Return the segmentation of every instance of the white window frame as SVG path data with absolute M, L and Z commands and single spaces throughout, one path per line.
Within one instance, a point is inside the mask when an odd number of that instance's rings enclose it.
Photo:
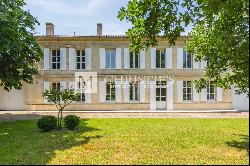
M 166 58 L 165 53 L 166 55 L 166 50 L 164 49 L 158 49 L 156 50 L 155 65 L 156 69 L 165 69 L 166 67 Z M 160 63 L 158 67 L 157 65 L 157 57 L 161 58 L 160 59 Z M 164 63 L 161 62 L 164 57 Z M 160 56 L 157 55 L 159 55 L 158 52 L 160 53 Z
M 129 59 L 130 61 L 129 60 L 130 69 L 140 69 L 140 53 L 135 53 L 131 51 L 129 54 Z M 137 68 L 136 65 L 136 55 L 138 57 Z M 132 61 L 132 66 L 131 64 Z
M 191 53 L 190 55 L 187 51 L 183 50 L 183 69 L 192 69 L 193 67 L 193 57 Z M 190 61 L 191 66 L 189 68 L 188 65 L 188 60 L 187 62 L 188 56 L 190 56 L 190 58 L 189 58 L 191 62 Z
M 116 55 L 116 49 L 111 48 L 107 48 L 106 50 L 105 48 L 105 69 L 116 69 Z M 114 61 L 115 62 L 115 66 L 112 67 L 112 57 L 115 58 Z M 110 61 L 108 63 L 107 60 L 107 56 L 109 56 Z M 112 52 L 114 52 L 115 54 L 114 56 L 112 56 Z M 109 67 L 108 65 L 109 63 Z
M 54 70 L 60 70 L 61 68 L 61 59 L 62 61 L 60 53 L 60 49 L 52 49 L 51 52 L 51 69 Z M 55 66 L 57 67 L 53 69 L 53 64 L 57 65 Z M 56 52 L 55 57 L 53 54 L 54 50 Z M 56 60 L 54 63 L 53 58 L 54 56 Z M 60 61 L 58 62 L 57 60 L 59 57 Z M 59 63 L 59 67 L 58 69 L 58 65 Z M 59 52 L 59 56 L 58 54 Z
M 129 91 L 129 97 L 130 101 L 137 102 L 141 101 L 140 100 L 140 86 L 139 82 L 133 83 L 135 82 L 130 82 Z M 131 96 L 131 88 L 132 90 L 132 99 Z M 137 93 L 137 100 L 136 97 L 136 91 Z
M 105 97 L 106 102 L 112 102 L 116 101 L 116 91 L 115 82 L 107 82 L 106 85 L 106 99 Z M 112 91 L 113 90 L 114 97 L 112 100 Z M 110 87 L 109 89 L 109 93 L 108 91 L 108 87 Z M 109 95 L 109 100 L 108 98 Z
M 216 99 L 216 88 L 214 84 L 212 83 L 214 82 L 209 81 L 207 84 L 207 101 L 215 101 Z M 212 93 L 211 90 L 211 86 L 213 86 L 214 91 Z M 213 95 L 214 97 L 212 99 L 210 95 Z
M 80 49 L 76 50 L 76 69 L 79 70 L 85 70 L 86 68 L 86 54 L 85 49 Z M 80 66 L 80 68 L 78 68 L 78 63 Z M 78 58 L 80 58 L 80 61 L 78 61 Z M 83 65 L 84 63 L 84 67 L 83 69 Z M 84 52 L 84 56 L 83 54 Z M 84 57 L 84 61 L 83 59 Z M 81 54 L 78 54 L 79 53 Z
M 86 86 L 86 82 L 82 81 L 84 82 L 79 81 L 77 87 L 78 85 L 77 90 L 78 88 L 77 95 L 79 95 L 79 97 L 80 97 L 78 101 L 75 102 L 81 103 L 85 103 L 86 101 L 86 93 L 85 95 L 84 90 Z M 82 82 L 82 87 L 81 85 Z
M 183 101 L 193 101 L 193 90 L 192 81 L 183 81 Z M 191 99 L 188 99 L 188 95 L 191 95 Z M 190 89 L 190 93 L 188 93 L 188 89 Z M 189 83 L 191 84 L 188 84 Z M 189 85 L 191 86 L 188 86 Z
M 166 101 L 167 97 L 167 88 L 166 90 L 167 86 L 166 88 L 167 82 L 166 81 L 162 81 L 161 83 L 161 81 L 157 81 L 156 84 L 156 88 L 155 92 L 156 96 L 155 100 L 158 102 L 162 101 Z M 160 89 L 160 91 L 159 95 L 157 95 L 157 89 Z M 162 96 L 162 91 L 165 91 L 165 97 L 163 94 Z M 158 97 L 160 100 L 157 100 Z M 166 99 L 163 99 L 164 98 Z

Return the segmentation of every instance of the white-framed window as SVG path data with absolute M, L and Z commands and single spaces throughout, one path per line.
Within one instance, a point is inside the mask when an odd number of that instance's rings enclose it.
M 165 49 L 157 49 L 156 52 L 156 68 L 165 68 L 166 67 L 165 64 L 166 61 L 165 56 Z
M 137 53 L 130 52 L 130 68 L 133 68 L 131 69 L 136 68 L 140 68 L 140 55 L 141 54 Z
M 80 99 L 76 102 L 85 102 L 85 100 L 86 100 L 84 91 L 86 87 L 86 83 L 85 82 L 80 82 L 82 81 L 78 82 L 78 86 L 77 84 L 78 87 L 76 88 L 80 90 L 77 92 L 77 95 L 80 97 L 77 99 Z M 82 85 L 80 84 L 82 83 Z
M 183 101 L 192 101 L 192 81 L 183 81 Z
M 215 100 L 215 86 L 213 82 L 209 81 L 207 85 L 207 100 Z
M 192 65 L 193 63 L 193 56 L 191 54 L 184 50 L 183 53 L 183 68 L 186 69 L 190 69 L 194 66 Z
M 116 67 L 116 49 L 105 49 L 105 54 L 106 58 L 105 56 L 106 60 L 106 69 L 115 69 Z
M 130 82 L 130 87 L 129 85 L 130 91 L 130 101 L 139 101 L 139 82 L 135 82 L 134 84 L 134 82 Z
M 157 81 L 156 84 L 156 101 L 166 101 L 166 92 L 167 88 L 166 90 L 167 86 L 166 88 L 167 82 L 165 81 Z
M 52 51 L 51 60 L 51 68 L 54 70 L 59 70 L 61 66 L 60 67 L 61 61 L 60 54 L 60 50 L 59 49 L 57 50 L 52 50 L 51 53 Z
M 52 87 L 51 85 L 52 89 L 54 89 L 60 90 L 60 82 L 53 82 L 51 83 Z
M 76 69 L 86 69 L 86 57 L 85 50 L 77 50 L 76 63 Z
M 115 83 L 113 82 L 107 82 L 106 85 L 106 101 L 115 101 L 116 97 L 115 88 Z

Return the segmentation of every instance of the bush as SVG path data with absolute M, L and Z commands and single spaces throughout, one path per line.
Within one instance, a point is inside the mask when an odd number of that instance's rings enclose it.
M 69 130 L 73 130 L 77 127 L 79 126 L 80 122 L 80 118 L 74 115 L 69 115 L 65 117 L 64 120 L 65 127 L 69 129 Z
M 38 119 L 37 123 L 37 127 L 42 131 L 50 131 L 56 129 L 57 125 L 57 121 L 56 117 L 52 116 L 44 116 L 40 119 Z

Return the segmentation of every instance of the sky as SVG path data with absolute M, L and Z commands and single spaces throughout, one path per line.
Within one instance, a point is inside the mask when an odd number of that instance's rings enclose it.
M 75 31 L 75 35 L 96 35 L 96 23 L 103 23 L 103 35 L 124 35 L 127 29 L 131 27 L 131 24 L 125 21 L 122 22 L 117 19 L 118 12 L 120 8 L 127 5 L 128 0 L 25 0 L 26 4 L 27 4 L 24 9 L 30 11 L 33 16 L 37 18 L 41 25 L 36 28 L 37 35 L 45 35 L 45 22 L 52 22 L 55 27 L 55 35 L 73 35 Z

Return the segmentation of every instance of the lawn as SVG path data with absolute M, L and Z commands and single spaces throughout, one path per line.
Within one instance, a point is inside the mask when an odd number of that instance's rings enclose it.
M 77 131 L 55 131 L 47 133 L 38 133 L 36 127 L 36 120 L 11 122 L 0 122 L 0 164 L 248 164 L 249 128 L 248 119 L 82 119 L 81 126 Z

